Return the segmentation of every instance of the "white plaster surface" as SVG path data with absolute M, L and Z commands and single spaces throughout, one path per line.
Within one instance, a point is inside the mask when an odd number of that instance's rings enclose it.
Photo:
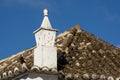
M 57 52 L 56 47 L 46 46 L 39 46 L 39 47 L 35 49 L 34 54 L 34 65 L 39 66 L 37 67 L 42 67 L 55 68 L 57 69 Z
M 35 36 L 37 47 L 39 47 L 39 45 L 54 46 L 56 35 L 56 31 L 53 31 L 41 29 L 39 32 L 35 33 Z

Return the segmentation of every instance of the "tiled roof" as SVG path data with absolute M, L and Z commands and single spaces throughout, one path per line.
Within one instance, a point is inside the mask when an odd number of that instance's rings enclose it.
M 120 49 L 104 41 L 85 31 L 81 29 L 80 29 L 79 25 L 77 25 L 75 26 L 61 34 L 57 36 L 55 46 L 56 44 L 58 56 L 58 71 L 59 75 L 58 80 L 65 80 L 63 79 L 72 80 L 77 80 L 81 78 L 84 80 L 96 80 L 101 79 L 99 80 L 105 79 L 103 80 L 107 79 L 112 80 L 112 78 L 120 79 Z M 29 71 L 31 71 L 31 69 L 33 66 L 33 52 L 35 48 L 36 47 L 32 47 L 32 48 L 25 50 L 17 54 L 6 59 L 0 61 L 0 71 L 1 79 L 3 78 L 14 77 L 24 72 L 24 70 Z

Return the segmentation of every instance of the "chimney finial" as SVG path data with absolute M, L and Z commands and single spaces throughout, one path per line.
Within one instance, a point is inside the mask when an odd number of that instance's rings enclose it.
M 48 10 L 46 9 L 44 9 L 43 14 L 44 12 L 44 16 L 48 16 Z

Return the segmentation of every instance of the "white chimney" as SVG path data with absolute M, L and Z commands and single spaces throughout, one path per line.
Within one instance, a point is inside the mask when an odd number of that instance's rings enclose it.
M 48 16 L 48 10 L 46 9 L 45 8 L 43 12 L 44 14 L 44 18 L 40 27 L 41 28 L 39 28 L 35 31 L 34 31 L 36 42 L 36 49 L 34 51 L 34 65 L 37 66 L 41 68 L 46 67 L 49 69 L 56 69 L 57 71 L 57 49 L 54 45 L 56 36 L 56 31 L 58 30 L 53 29 L 50 23 Z

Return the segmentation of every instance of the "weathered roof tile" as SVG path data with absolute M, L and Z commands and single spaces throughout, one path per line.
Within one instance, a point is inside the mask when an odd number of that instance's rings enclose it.
M 65 53 L 64 59 L 65 61 L 65 58 L 67 62 L 65 63 L 58 63 L 59 67 L 61 67 L 59 71 L 60 72 L 62 72 L 62 76 L 63 79 L 60 80 L 64 80 L 66 78 L 71 78 L 72 80 L 76 80 L 77 77 L 85 79 L 88 78 L 90 79 L 105 78 L 103 79 L 108 78 L 113 79 L 112 78 L 117 78 L 117 80 L 120 76 L 120 49 L 104 41 L 85 31 L 81 29 L 80 29 L 79 25 L 74 26 L 76 27 L 72 27 L 72 28 L 57 36 L 55 44 L 57 48 L 58 55 L 62 54 L 63 52 Z M 24 50 L 25 51 L 20 52 L 17 54 L 6 59 L 0 61 L 0 74 L 3 78 L 3 73 L 6 73 L 7 75 L 10 70 L 14 75 L 14 71 L 16 67 L 20 70 L 22 70 L 22 66 L 19 60 L 18 60 L 21 55 L 22 55 L 24 59 L 29 70 L 33 67 L 33 54 L 35 47 L 32 47 L 32 48 Z M 112 77 L 108 77 L 111 76 L 113 76 Z M 78 74 L 80 75 L 75 75 Z

